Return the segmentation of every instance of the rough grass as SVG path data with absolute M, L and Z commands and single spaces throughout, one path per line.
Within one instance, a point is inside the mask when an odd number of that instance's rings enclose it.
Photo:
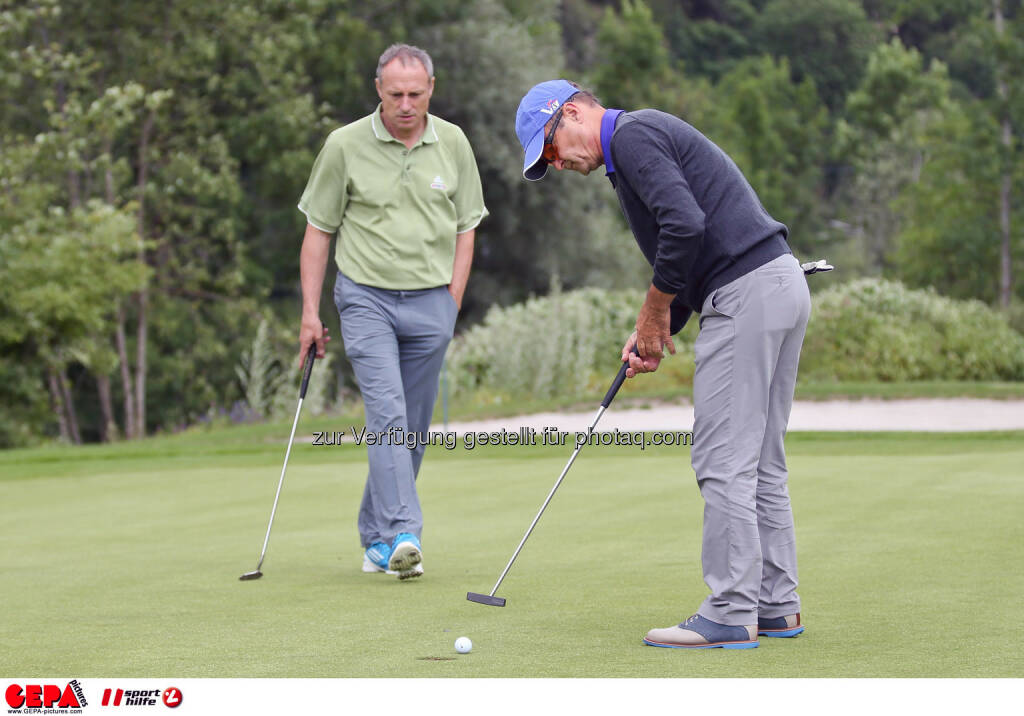
M 639 642 L 646 629 L 678 622 L 694 610 L 705 594 L 699 566 L 701 504 L 684 449 L 589 448 L 583 451 L 499 593 L 509 600 L 504 610 L 468 603 L 465 591 L 488 592 L 568 457 L 566 448 L 433 449 L 421 473 L 421 495 L 428 521 L 424 537 L 426 576 L 410 583 L 359 572 L 361 556 L 353 524 L 366 470 L 362 449 L 296 444 L 261 581 L 240 583 L 238 576 L 256 566 L 287 437 L 263 427 L 194 434 L 103 448 L 10 451 L 0 456 L 2 573 L 0 599 L 7 617 L 0 624 L 0 674 L 73 674 L 80 677 L 340 677 L 371 676 L 475 677 L 1023 677 L 1024 657 L 1013 646 L 1024 539 L 1024 434 L 794 434 L 789 437 L 791 492 L 796 510 L 806 633 L 795 639 L 764 639 L 757 650 L 684 652 L 645 647 Z M 472 654 L 455 655 L 453 641 L 462 634 L 474 640 Z M 308 421 L 300 431 L 342 428 Z

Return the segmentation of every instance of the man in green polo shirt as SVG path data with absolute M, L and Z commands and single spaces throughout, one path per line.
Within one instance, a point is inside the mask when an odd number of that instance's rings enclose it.
M 303 307 L 300 334 L 300 363 L 314 340 L 321 358 L 329 339 L 319 317 L 319 301 L 332 237 L 338 235 L 335 257 L 339 269 L 334 290 L 347 357 L 351 363 L 364 401 L 367 433 L 381 434 L 386 439 L 368 443 L 369 472 L 357 523 L 364 553 L 363 572 L 395 572 L 401 580 L 423 574 L 421 535 L 423 520 L 415 485 L 425 442 L 411 436 L 427 433 L 436 397 L 439 375 L 470 271 L 476 225 L 487 215 L 479 175 L 470 144 L 459 127 L 427 113 L 434 82 L 432 62 L 426 51 L 406 45 L 391 45 L 379 59 L 375 84 L 381 101 L 374 113 L 331 132 L 316 161 L 298 207 L 308 219 L 300 256 Z

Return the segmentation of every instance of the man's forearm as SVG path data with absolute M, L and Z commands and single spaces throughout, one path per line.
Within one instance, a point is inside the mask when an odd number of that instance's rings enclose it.
M 649 309 L 653 314 L 662 315 L 668 310 L 676 294 L 666 293 L 659 289 L 652 283 L 649 287 L 645 302 L 645 307 Z
M 330 249 L 331 235 L 307 224 L 300 255 L 300 273 L 303 302 L 302 311 L 304 316 L 319 316 L 320 298 Z
M 637 336 L 636 347 L 641 358 L 656 357 L 660 359 L 665 345 L 671 342 L 669 331 L 670 327 L 670 305 L 675 295 L 659 290 L 653 283 L 649 288 L 646 298 L 637 318 L 636 327 Z M 674 345 L 670 350 L 674 353 Z
M 461 308 L 462 301 L 470 272 L 474 249 L 475 229 L 456 235 L 456 242 L 452 278 L 449 289 L 457 305 Z

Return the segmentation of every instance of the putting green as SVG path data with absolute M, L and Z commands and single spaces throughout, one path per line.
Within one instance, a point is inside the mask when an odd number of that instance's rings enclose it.
M 571 452 L 568 447 L 430 448 L 419 481 L 427 524 L 424 535 L 425 577 L 405 583 L 381 574 L 363 574 L 354 521 L 366 471 L 363 448 L 295 445 L 261 581 L 241 582 L 238 575 L 255 568 L 283 458 L 286 430 L 192 434 L 108 447 L 40 449 L 0 453 L 2 575 L 0 597 L 6 617 L 0 625 L 0 674 L 69 674 L 78 677 L 456 677 L 1024 677 L 1024 657 L 1016 646 L 1018 598 L 1024 590 L 1024 434 L 792 434 L 788 442 L 807 632 L 796 639 L 762 639 L 759 650 L 680 651 L 642 646 L 646 629 L 676 623 L 693 612 L 705 595 L 699 560 L 701 505 L 685 448 L 594 447 L 584 449 L 499 592 L 509 603 L 502 609 L 466 602 L 466 591 L 488 593 Z M 474 641 L 471 654 L 456 655 L 453 641 L 464 634 Z M 322 418 L 298 434 L 329 426 Z

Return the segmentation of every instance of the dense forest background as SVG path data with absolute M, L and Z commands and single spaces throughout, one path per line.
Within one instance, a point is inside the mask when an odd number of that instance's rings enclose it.
M 1024 96 L 1024 13 L 1019 0 L 403 0 L 370 3 L 341 0 L 90 0 L 0 0 L 0 447 L 57 437 L 72 442 L 130 438 L 189 425 L 230 409 L 253 392 L 250 377 L 259 372 L 262 390 L 290 373 L 299 318 L 298 252 L 305 219 L 295 208 L 315 155 L 331 129 L 372 112 L 377 102 L 372 81 L 378 55 L 390 42 L 407 41 L 431 52 L 438 80 L 430 111 L 462 126 L 474 146 L 491 215 L 478 230 L 476 258 L 458 330 L 476 324 L 489 308 L 558 290 L 590 286 L 611 290 L 644 287 L 650 278 L 603 177 L 551 174 L 540 186 L 521 180 L 521 151 L 513 132 L 515 109 L 524 91 L 537 81 L 564 76 L 592 89 L 608 107 L 658 107 L 689 120 L 733 156 L 772 214 L 790 226 L 793 248 L 803 260 L 826 256 L 843 270 L 837 281 L 873 275 L 955 298 L 976 298 L 1007 314 L 1018 331 L 1024 328 L 1021 282 Z M 289 360 L 271 360 L 252 347 L 259 333 Z M 325 297 L 324 317 L 336 330 L 337 316 Z

